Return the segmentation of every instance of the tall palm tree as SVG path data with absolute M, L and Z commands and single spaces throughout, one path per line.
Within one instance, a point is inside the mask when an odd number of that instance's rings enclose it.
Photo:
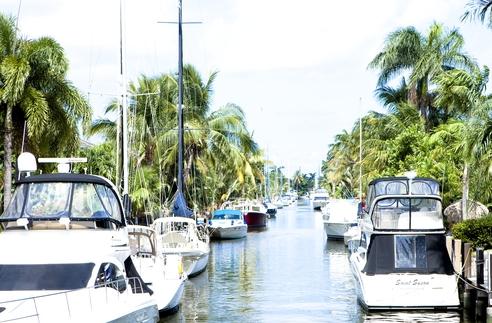
M 482 23 L 486 23 L 489 28 L 492 28 L 492 0 L 471 0 L 467 6 L 467 10 L 462 17 L 462 20 L 471 19 L 479 19 Z
M 464 41 L 462 36 L 457 29 L 448 30 L 441 24 L 433 23 L 425 36 L 412 27 L 408 27 L 396 30 L 388 35 L 383 50 L 370 62 L 369 67 L 380 70 L 378 82 L 378 87 L 386 86 L 389 81 L 407 71 L 411 72 L 408 78 L 408 100 L 419 109 L 421 116 L 425 119 L 428 130 L 439 123 L 439 110 L 434 104 L 431 89 L 436 76 L 446 70 L 457 68 L 471 69 L 475 66 L 472 60 L 463 50 Z
M 66 78 L 68 63 L 61 46 L 54 40 L 47 37 L 31 40 L 17 37 L 14 18 L 0 14 L 0 107 L 5 111 L 4 118 L 4 208 L 8 206 L 11 196 L 12 166 L 13 149 L 19 147 L 24 120 L 27 125 L 27 137 L 30 150 L 34 152 L 57 154 L 65 152 L 75 152 L 78 147 L 78 135 L 77 122 L 82 121 L 86 126 L 91 120 L 91 110 L 87 102 L 78 91 Z

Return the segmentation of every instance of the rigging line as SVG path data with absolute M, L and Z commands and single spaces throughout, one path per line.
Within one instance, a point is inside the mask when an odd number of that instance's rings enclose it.
M 114 97 L 118 97 L 121 95 L 113 93 L 97 92 L 93 92 L 88 89 L 87 91 L 88 95 L 106 96 Z M 150 92 L 148 93 L 139 93 L 137 94 L 127 93 L 127 97 L 136 97 L 145 96 L 160 95 L 160 92 Z
M 159 183 L 159 204 L 163 202 L 162 178 L 161 159 L 161 157 L 159 141 L 157 138 L 158 127 L 156 125 L 156 111 L 153 104 L 150 108 L 152 122 L 153 132 L 155 137 L 157 137 L 153 140 L 155 141 L 156 151 L 158 158 Z

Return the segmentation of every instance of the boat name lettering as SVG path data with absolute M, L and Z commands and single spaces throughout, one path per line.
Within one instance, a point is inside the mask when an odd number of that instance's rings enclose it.
M 421 281 L 418 279 L 408 280 L 404 280 L 398 279 L 395 284 L 397 286 L 425 286 L 429 285 L 429 282 L 427 281 Z

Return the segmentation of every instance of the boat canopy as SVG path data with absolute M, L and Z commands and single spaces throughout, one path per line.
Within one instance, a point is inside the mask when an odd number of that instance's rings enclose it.
M 375 230 L 444 230 L 442 211 L 441 199 L 439 195 L 439 185 L 435 180 L 424 178 L 419 178 L 411 179 L 404 177 L 394 177 L 392 178 L 383 178 L 372 181 L 369 185 L 368 202 L 371 207 L 371 219 Z
M 22 179 L 17 182 L 15 191 L 8 207 L 0 217 L 0 222 L 8 222 L 23 218 L 31 220 L 57 220 L 63 218 L 78 221 L 101 221 L 108 220 L 119 226 L 125 225 L 124 217 L 121 204 L 112 184 L 107 180 L 98 176 L 78 174 L 48 174 L 31 176 Z
M 419 234 L 421 235 L 397 234 L 393 235 L 385 234 L 373 234 L 367 252 L 367 263 L 362 271 L 369 275 L 379 274 L 402 273 L 437 274 L 452 275 L 454 271 L 446 246 L 445 236 L 442 234 Z
M 369 205 L 371 205 L 372 201 L 376 198 L 383 195 L 430 195 L 439 196 L 439 184 L 435 180 L 426 178 L 418 178 L 410 179 L 406 177 L 390 177 L 386 178 L 381 178 L 374 180 L 369 183 L 368 200 Z
M 221 220 L 225 219 L 228 220 L 241 219 L 242 217 L 242 212 L 239 210 L 225 209 L 221 209 L 223 210 L 217 210 L 213 212 L 213 214 L 212 219 L 217 220 Z

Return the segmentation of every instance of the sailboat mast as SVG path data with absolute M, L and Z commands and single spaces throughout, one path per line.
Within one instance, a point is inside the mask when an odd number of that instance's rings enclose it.
M 360 98 L 359 103 L 359 109 L 361 113 L 361 115 L 359 119 L 359 197 L 362 201 L 362 114 L 361 110 L 362 106 L 362 98 Z
M 125 62 L 124 39 L 124 25 L 123 21 L 124 13 L 124 0 L 120 0 L 120 66 L 121 88 L 121 101 L 122 135 L 122 167 L 123 195 L 128 194 L 129 190 L 128 188 L 129 176 L 128 136 L 128 119 L 127 102 L 126 79 L 126 74 L 124 60 Z
M 182 32 L 182 0 L 179 0 L 178 9 L 179 9 L 178 28 L 178 33 L 179 37 L 178 42 L 179 43 L 178 50 L 178 179 L 177 177 L 178 185 L 178 193 L 183 193 L 183 150 L 184 146 L 183 133 L 183 113 L 182 109 L 183 97 L 183 55 Z

